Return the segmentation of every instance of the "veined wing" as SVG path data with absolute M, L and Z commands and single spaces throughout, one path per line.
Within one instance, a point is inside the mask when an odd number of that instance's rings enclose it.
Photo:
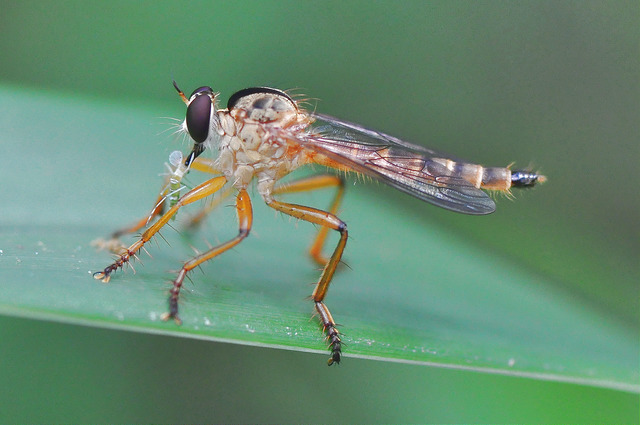
M 434 158 L 447 158 L 429 149 L 408 143 L 397 138 L 322 114 L 312 114 L 316 122 L 304 139 L 297 137 L 299 143 L 305 147 L 323 155 L 358 172 L 371 176 L 415 197 L 443 208 L 461 213 L 479 215 L 492 213 L 495 209 L 495 203 L 487 194 L 453 172 L 440 161 L 435 161 Z

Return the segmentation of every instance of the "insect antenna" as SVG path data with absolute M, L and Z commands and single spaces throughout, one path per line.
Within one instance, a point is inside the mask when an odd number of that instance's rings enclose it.
M 183 92 L 178 86 L 175 80 L 173 78 L 172 81 L 174 87 L 185 104 L 189 105 L 189 101 L 186 97 Z

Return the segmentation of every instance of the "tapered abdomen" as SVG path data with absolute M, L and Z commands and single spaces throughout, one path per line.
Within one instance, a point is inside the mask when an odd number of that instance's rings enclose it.
M 444 166 L 455 176 L 460 177 L 474 185 L 475 187 L 487 190 L 502 191 L 507 191 L 513 187 L 533 187 L 536 183 L 545 181 L 546 177 L 529 170 L 512 170 L 506 167 L 484 167 L 480 165 L 454 161 L 449 159 L 439 158 L 432 158 L 431 160 Z

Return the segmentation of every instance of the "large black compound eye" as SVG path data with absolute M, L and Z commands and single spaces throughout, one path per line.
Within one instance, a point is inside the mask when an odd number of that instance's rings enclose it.
M 207 139 L 210 129 L 210 124 L 212 104 L 212 98 L 210 97 L 211 89 L 209 91 L 203 90 L 198 94 L 198 90 L 205 89 L 203 88 L 194 91 L 195 96 L 188 105 L 186 115 L 186 122 L 188 131 L 190 135 L 195 141 L 197 143 L 202 143 Z

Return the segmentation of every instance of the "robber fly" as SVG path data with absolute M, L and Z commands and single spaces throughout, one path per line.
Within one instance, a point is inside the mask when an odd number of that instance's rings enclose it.
M 490 168 L 450 159 L 426 148 L 408 143 L 397 138 L 328 116 L 304 110 L 287 92 L 267 87 L 247 88 L 232 94 L 223 110 L 218 107 L 218 94 L 209 87 L 199 87 L 187 98 L 174 81 L 174 87 L 187 106 L 186 118 L 180 127 L 193 141 L 192 151 L 177 163 L 178 155 L 173 154 L 172 172 L 149 217 L 145 217 L 133 226 L 114 233 L 114 238 L 147 227 L 136 242 L 119 250 L 117 260 L 93 276 L 108 283 L 113 272 L 130 262 L 151 238 L 172 219 L 181 207 L 211 196 L 222 189 L 225 194 L 236 193 L 236 207 L 239 223 L 237 236 L 196 256 L 184 264 L 174 279 L 169 298 L 169 312 L 162 316 L 164 320 L 172 319 L 179 324 L 178 299 L 185 278 L 192 269 L 237 245 L 249 235 L 253 223 L 252 206 L 247 189 L 255 179 L 258 194 L 268 206 L 282 213 L 321 226 L 309 253 L 324 268 L 311 296 L 331 352 L 328 365 L 340 362 L 343 344 L 335 322 L 324 300 L 332 278 L 341 259 L 348 237 L 347 225 L 335 215 L 345 187 L 341 175 L 319 175 L 284 184 L 277 184 L 280 179 L 299 167 L 309 164 L 319 164 L 339 171 L 360 173 L 377 179 L 426 202 L 455 212 L 480 215 L 495 211 L 495 203 L 483 190 L 508 192 L 511 188 L 531 187 L 546 178 L 530 170 L 513 171 L 508 168 Z M 277 200 L 276 195 L 332 187 L 337 191 L 328 211 Z M 182 177 L 192 169 L 210 173 L 212 177 L 180 196 L 176 196 Z M 329 228 L 339 233 L 339 240 L 330 257 L 323 256 L 322 250 Z M 207 148 L 215 153 L 215 160 L 199 157 Z

